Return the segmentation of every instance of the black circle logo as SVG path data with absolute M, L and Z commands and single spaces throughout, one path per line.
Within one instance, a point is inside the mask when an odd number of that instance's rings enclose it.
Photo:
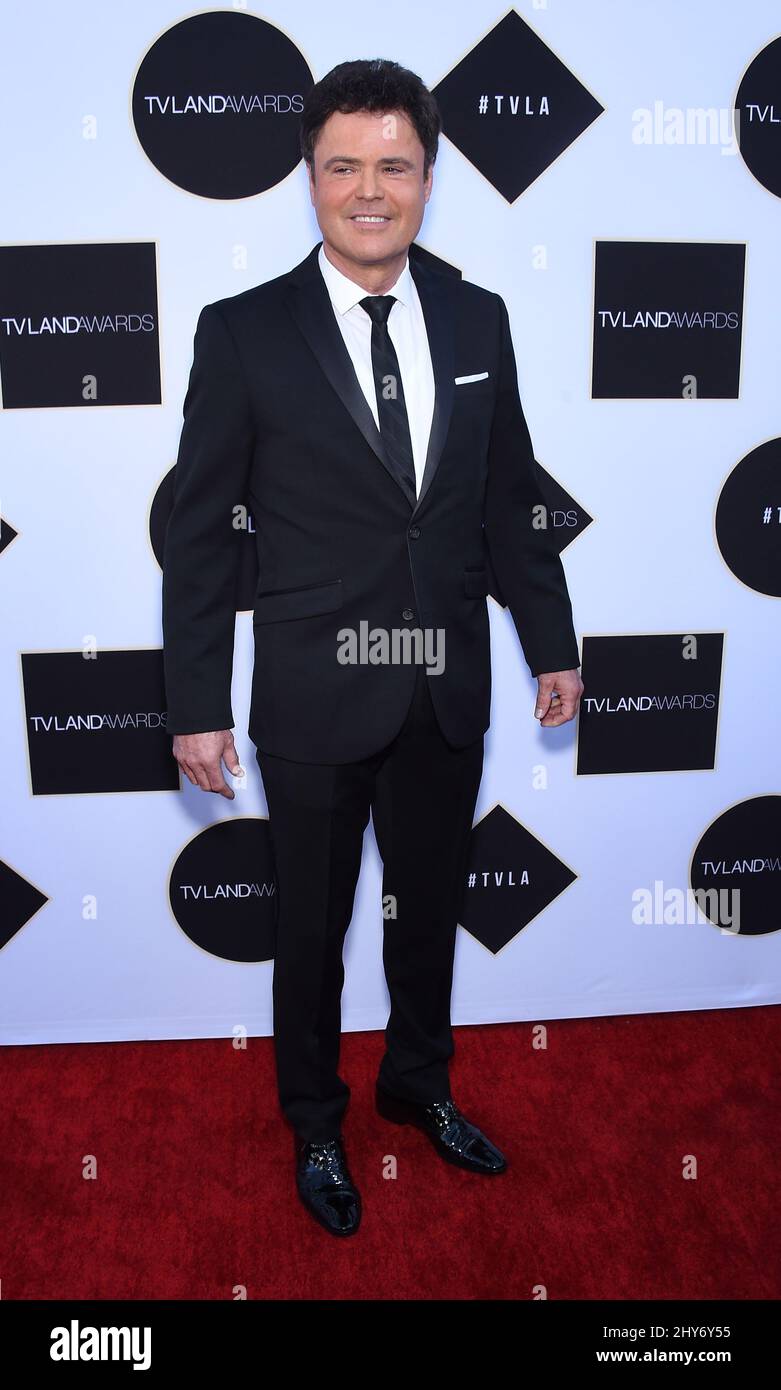
M 703 913 L 713 924 L 739 935 L 764 935 L 781 929 L 781 895 L 778 890 L 781 874 L 781 795 L 765 795 L 741 802 L 722 813 L 706 830 L 695 850 L 691 865 L 691 885 Z
M 736 577 L 749 587 L 768 596 L 781 597 L 781 439 L 772 439 L 755 448 L 738 463 L 723 485 L 716 509 L 715 526 L 717 543 L 726 564 Z
M 216 199 L 238 199 L 261 193 L 284 179 L 300 161 L 298 134 L 304 97 L 313 84 L 312 74 L 301 53 L 287 36 L 267 21 L 243 12 L 224 10 L 195 15 L 173 26 L 157 39 L 139 65 L 133 88 L 132 111 L 137 136 L 148 158 L 168 180 L 190 193 Z
M 225 520 L 226 530 L 230 526 L 231 538 L 237 549 L 236 610 L 241 612 L 253 609 L 259 581 L 259 569 L 254 516 L 248 502 L 237 503 Z M 149 540 L 155 558 L 162 571 L 164 558 L 166 528 L 173 507 L 176 465 L 173 465 L 162 479 L 152 499 L 148 518 Z
M 277 912 L 277 885 L 268 821 L 262 817 L 231 818 L 208 826 L 184 846 L 173 867 L 169 882 L 169 900 L 176 921 L 193 943 L 216 957 L 236 962 L 257 962 L 271 960 L 274 955 Z
M 775 104 L 781 85 L 781 37 L 773 40 L 752 60 L 740 83 L 735 101 L 735 121 L 738 147 L 747 166 L 756 179 L 769 191 L 781 197 L 781 136 Z

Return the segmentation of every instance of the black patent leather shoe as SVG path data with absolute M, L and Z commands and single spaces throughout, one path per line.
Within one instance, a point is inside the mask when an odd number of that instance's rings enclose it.
M 361 1215 L 361 1198 L 349 1171 L 341 1135 L 326 1142 L 303 1141 L 295 1136 L 296 1160 L 296 1183 L 299 1196 L 313 1217 L 330 1233 L 343 1236 L 353 1234 L 359 1227 Z
M 508 1165 L 504 1155 L 479 1129 L 465 1118 L 452 1100 L 438 1101 L 426 1104 L 396 1097 L 377 1084 L 376 1091 L 377 1112 L 384 1118 L 398 1124 L 410 1123 L 420 1129 L 429 1137 L 440 1156 L 450 1163 L 473 1172 L 492 1175 L 504 1172 Z

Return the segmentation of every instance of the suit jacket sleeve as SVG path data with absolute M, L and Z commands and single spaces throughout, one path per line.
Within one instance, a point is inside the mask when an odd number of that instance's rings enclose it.
M 174 477 L 174 497 L 164 542 L 162 596 L 163 655 L 168 716 L 167 727 L 169 733 L 204 732 L 232 728 L 231 688 L 239 554 L 238 538 L 233 524 L 236 505 L 246 505 L 254 436 L 254 423 L 246 379 L 230 329 L 216 305 L 206 305 L 201 311 L 195 332 L 193 361 L 183 408 L 184 419 Z
M 484 521 L 490 559 L 503 597 L 511 613 L 526 660 L 532 674 L 578 668 L 580 659 L 563 565 L 548 528 L 533 525 L 536 516 L 547 516 L 548 509 L 538 483 L 532 444 L 519 397 L 516 366 L 507 310 L 503 300 L 497 296 L 500 308 L 500 365 L 497 395 L 489 445 Z

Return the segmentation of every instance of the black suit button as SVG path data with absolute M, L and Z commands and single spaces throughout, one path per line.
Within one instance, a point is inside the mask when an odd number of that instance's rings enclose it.
M 409 533 L 410 537 L 416 539 L 420 536 L 421 532 L 419 526 L 415 525 L 410 528 Z
M 402 612 L 402 618 L 406 621 L 412 621 L 415 616 L 414 610 L 409 608 L 405 608 Z

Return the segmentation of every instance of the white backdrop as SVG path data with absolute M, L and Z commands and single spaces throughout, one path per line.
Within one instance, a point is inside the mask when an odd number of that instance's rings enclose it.
M 717 145 L 639 146 L 632 142 L 632 112 L 655 104 L 729 108 L 746 64 L 776 34 L 777 6 L 770 0 L 714 5 L 711 0 L 552 0 L 546 9 L 518 0 L 517 9 L 605 107 L 605 113 L 511 206 L 443 136 L 420 242 L 505 298 L 510 311 L 523 401 L 537 457 L 595 520 L 563 554 L 578 633 L 726 632 L 716 771 L 575 777 L 575 726 L 543 731 L 532 717 L 534 689 L 508 614 L 490 601 L 494 679 L 493 711 L 477 818 L 500 802 L 579 875 L 575 882 L 496 956 L 460 929 L 453 1001 L 454 1023 L 738 1006 L 781 1000 L 781 935 L 726 935 L 710 925 L 633 925 L 632 890 L 658 881 L 686 888 L 691 852 L 709 823 L 733 802 L 778 791 L 779 679 L 777 601 L 746 588 L 727 570 L 714 541 L 712 519 L 722 482 L 741 457 L 779 428 L 780 202 Z M 261 196 L 226 203 L 191 196 L 163 178 L 144 155 L 133 130 L 128 103 L 136 66 L 156 36 L 188 13 L 170 0 L 70 4 L 41 0 L 33 7 L 4 6 L 0 98 L 4 243 L 151 240 L 157 242 L 163 407 L 9 410 L 2 415 L 2 510 L 21 535 L 0 559 L 6 597 L 0 668 L 3 740 L 4 859 L 50 898 L 0 953 L 1 1038 L 5 1043 L 220 1036 L 243 1024 L 253 1035 L 271 1032 L 271 963 L 238 964 L 216 958 L 190 943 L 167 906 L 168 874 L 183 844 L 215 819 L 266 814 L 262 786 L 246 730 L 252 645 L 251 612 L 238 615 L 233 695 L 237 747 L 249 779 L 232 804 L 184 784 L 181 793 L 34 796 L 30 786 L 19 652 L 78 648 L 88 633 L 105 649 L 160 646 L 160 572 L 147 536 L 151 499 L 176 455 L 195 324 L 201 305 L 279 274 L 301 260 L 318 238 L 302 166 Z M 594 241 L 601 239 L 747 241 L 748 255 L 740 400 L 590 400 Z M 270 0 L 258 14 L 287 31 L 318 78 L 344 58 L 393 56 L 434 86 L 505 13 L 488 0 L 366 6 L 363 0 Z M 383 1028 L 388 1002 L 381 967 L 380 864 L 370 828 L 353 922 L 347 939 L 344 1029 Z M 533 768 L 547 765 L 548 790 L 534 790 Z M 98 139 L 82 139 L 82 121 L 97 116 Z M 532 247 L 547 250 L 547 270 L 534 269 Z M 98 917 L 84 919 L 83 903 L 93 895 Z

